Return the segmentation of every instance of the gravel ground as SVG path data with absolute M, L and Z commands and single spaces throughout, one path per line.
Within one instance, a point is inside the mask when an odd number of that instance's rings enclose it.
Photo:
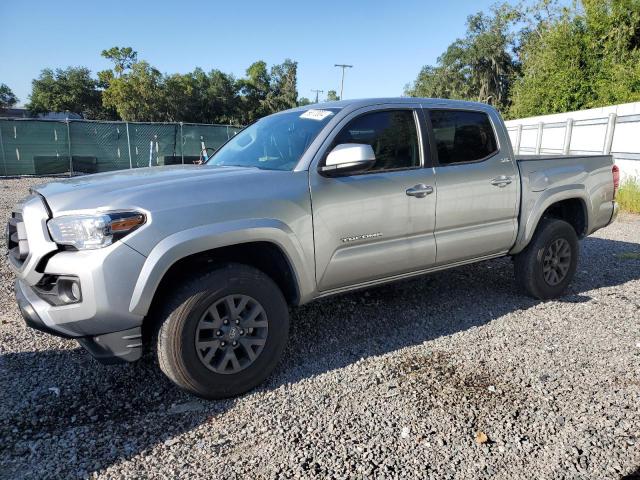
M 179 392 L 157 372 L 150 360 L 122 366 L 101 366 L 73 342 L 27 330 L 14 304 L 11 274 L 3 262 L 0 273 L 0 478 L 194 478 L 372 478 L 638 478 L 640 467 L 640 216 L 622 216 L 615 224 L 582 242 L 582 256 L 576 277 L 567 295 L 559 301 L 537 302 L 515 291 L 511 262 L 505 259 L 456 269 L 414 280 L 320 301 L 292 311 L 292 337 L 283 361 L 264 387 L 235 400 L 206 402 Z M 0 217 L 5 218 L 12 207 L 38 179 L 0 180 Z

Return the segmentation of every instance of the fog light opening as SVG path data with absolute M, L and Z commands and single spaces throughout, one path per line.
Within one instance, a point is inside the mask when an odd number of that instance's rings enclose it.
M 80 284 L 77 279 L 61 278 L 57 281 L 58 292 L 58 296 L 65 304 L 69 304 L 76 303 L 80 302 L 82 298 Z

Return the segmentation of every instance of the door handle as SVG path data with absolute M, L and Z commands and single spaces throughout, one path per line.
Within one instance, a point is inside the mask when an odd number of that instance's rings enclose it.
M 511 183 L 512 183 L 512 181 L 511 177 L 505 176 L 504 175 L 498 177 L 491 180 L 491 185 L 496 186 L 501 188 L 505 187 Z
M 423 184 L 418 184 L 406 190 L 406 195 L 411 196 L 418 198 L 423 198 L 430 194 L 434 191 L 433 187 Z

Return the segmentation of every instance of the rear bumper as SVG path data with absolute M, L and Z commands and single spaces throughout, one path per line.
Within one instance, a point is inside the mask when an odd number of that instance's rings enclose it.
M 619 205 L 617 202 L 613 201 L 613 208 L 610 220 L 609 220 L 608 224 L 610 224 L 613 222 L 614 222 L 618 215 L 619 211 Z
M 63 328 L 59 328 L 54 324 L 46 324 L 38 310 L 42 311 L 44 302 L 36 294 L 31 287 L 21 280 L 16 280 L 15 285 L 15 293 L 18 306 L 27 326 L 45 333 L 64 338 L 75 339 L 95 358 L 101 362 L 109 364 L 124 362 L 132 362 L 138 360 L 142 354 L 142 342 L 141 327 L 135 327 L 124 330 L 96 335 L 87 335 L 82 332 L 82 321 L 75 325 L 67 323 Z

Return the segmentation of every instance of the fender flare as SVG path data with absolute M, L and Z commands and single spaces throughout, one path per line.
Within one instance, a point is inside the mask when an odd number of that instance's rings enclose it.
M 301 299 L 313 290 L 312 277 L 303 272 L 313 272 L 313 268 L 305 268 L 304 253 L 301 244 L 291 229 L 281 221 L 273 219 L 251 219 L 215 224 L 203 225 L 175 233 L 163 239 L 152 249 L 144 263 L 135 285 L 129 307 L 129 311 L 137 315 L 145 316 L 148 312 L 157 289 L 166 272 L 178 261 L 191 255 L 223 247 L 259 241 L 269 242 L 280 248 L 287 258 L 294 275 L 294 280 Z
M 586 232 L 590 232 L 590 225 L 592 225 L 592 212 L 589 206 L 589 198 L 584 185 L 574 184 L 570 184 L 548 189 L 543 191 L 532 203 L 528 202 L 522 202 L 522 208 L 528 210 L 522 212 L 520 218 L 520 226 L 514 247 L 510 250 L 509 254 L 515 254 L 520 252 L 529 244 L 542 217 L 549 207 L 556 203 L 566 200 L 571 200 L 576 199 L 580 201 L 584 210 L 586 225 Z

